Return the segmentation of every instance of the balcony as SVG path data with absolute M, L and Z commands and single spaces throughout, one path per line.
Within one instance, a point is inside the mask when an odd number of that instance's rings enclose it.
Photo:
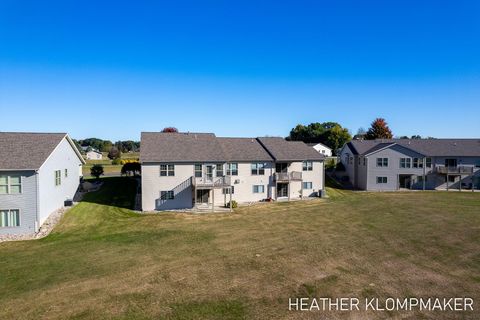
M 465 175 L 469 175 L 474 173 L 474 167 L 472 166 L 436 166 L 434 171 L 437 173 L 442 174 L 448 174 Z
M 192 182 L 192 183 L 195 188 L 204 189 L 220 188 L 230 186 L 231 184 L 231 177 L 229 176 L 225 176 L 223 177 L 193 177 Z
M 303 180 L 302 179 L 302 172 L 293 171 L 291 172 L 287 172 L 275 173 L 275 181 L 280 182 L 299 181 Z

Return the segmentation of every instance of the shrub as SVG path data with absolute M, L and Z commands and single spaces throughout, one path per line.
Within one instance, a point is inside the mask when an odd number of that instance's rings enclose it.
M 342 162 L 338 162 L 336 166 L 336 170 L 341 171 L 345 171 L 345 167 Z
M 90 172 L 92 176 L 96 177 L 96 179 L 99 179 L 100 176 L 104 174 L 104 170 L 103 166 L 99 164 L 96 164 L 91 167 Z
M 121 159 L 117 158 L 112 160 L 112 165 L 120 165 L 122 161 Z
M 325 164 L 325 168 L 328 169 L 334 169 L 336 165 L 336 163 L 334 159 L 329 159 Z
M 230 201 L 232 202 L 232 208 L 236 208 L 238 207 L 238 203 L 234 200 Z M 230 202 L 228 202 L 225 207 L 228 208 L 230 208 Z
M 141 166 L 139 162 L 129 162 L 124 164 L 121 170 L 121 174 L 124 175 L 132 175 L 132 173 L 135 177 L 136 175 L 141 173 Z

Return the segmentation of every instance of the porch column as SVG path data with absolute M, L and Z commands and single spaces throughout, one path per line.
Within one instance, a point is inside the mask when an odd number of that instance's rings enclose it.
M 447 168 L 446 181 L 446 190 L 449 191 L 449 179 L 448 170 Z
M 459 191 L 463 190 L 461 188 L 462 180 L 462 176 L 460 173 L 459 180 Z
M 423 161 L 423 191 L 425 191 L 426 187 L 426 180 L 425 182 L 426 178 L 426 159 L 424 156 Z
M 213 188 L 212 191 L 212 212 L 214 212 L 214 202 L 215 204 L 214 200 L 216 200 L 214 198 L 215 188 Z
M 230 208 L 230 212 L 234 211 L 232 209 L 232 190 L 230 186 L 230 200 L 229 204 Z
M 197 191 L 198 190 L 194 189 L 194 209 L 196 209 L 197 203 Z

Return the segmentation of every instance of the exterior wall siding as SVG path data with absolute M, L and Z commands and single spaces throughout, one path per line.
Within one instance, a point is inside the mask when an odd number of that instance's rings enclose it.
M 175 176 L 160 176 L 160 163 L 142 164 L 142 210 L 146 211 L 180 209 L 185 209 L 192 208 L 195 195 L 191 180 L 194 176 L 195 163 L 171 163 L 175 165 Z M 252 162 L 233 162 L 238 164 L 238 175 L 231 177 L 231 185 L 235 188 L 231 198 L 239 203 L 257 202 L 269 198 L 275 198 L 275 184 L 274 180 L 275 166 L 274 162 L 268 162 L 258 161 L 266 164 L 264 175 L 252 175 L 251 170 L 251 166 Z M 313 162 L 313 171 L 302 171 L 302 162 L 295 162 L 290 165 L 289 171 L 299 171 L 303 173 L 303 181 L 307 181 L 312 182 L 312 192 L 303 196 L 309 196 L 324 188 L 323 173 L 323 162 Z M 230 194 L 224 195 L 222 188 L 217 188 L 209 192 L 209 201 L 211 204 L 213 192 L 215 205 L 220 206 L 230 200 Z M 290 184 L 291 192 L 291 198 L 300 198 L 302 186 L 301 181 L 295 181 Z M 162 200 L 160 192 L 174 190 L 174 199 L 170 200 Z M 264 185 L 264 193 L 253 193 L 253 185 Z
M 42 166 L 39 170 L 39 220 L 40 225 L 46 220 L 51 213 L 63 207 L 65 199 L 73 199 L 79 184 L 80 179 L 79 168 L 82 164 L 80 160 L 67 139 L 63 139 Z M 55 185 L 55 170 L 61 170 L 61 184 L 58 186 Z M 65 178 L 65 169 L 68 169 L 68 176 Z
M 20 227 L 0 227 L 0 234 L 31 234 L 36 232 L 37 206 L 37 180 L 38 174 L 34 171 L 0 171 L 0 175 L 20 175 L 21 177 L 22 189 L 20 194 L 4 194 L 0 195 L 0 210 L 11 209 L 18 209 L 20 217 Z

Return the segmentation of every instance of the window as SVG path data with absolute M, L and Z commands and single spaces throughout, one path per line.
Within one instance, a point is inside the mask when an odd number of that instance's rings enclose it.
M 230 194 L 230 190 L 231 190 L 231 194 L 234 194 L 234 186 L 229 187 L 223 188 L 223 189 L 222 193 L 225 194 Z
M 288 163 L 276 163 L 276 173 L 286 173 L 288 170 Z
M 303 161 L 303 171 L 312 171 L 313 169 L 313 165 L 312 161 Z
M 378 158 L 376 159 L 377 161 L 377 167 L 388 167 L 388 158 Z
M 238 174 L 238 163 L 228 163 L 227 166 L 227 175 L 237 176 Z
M 252 163 L 251 166 L 251 174 L 254 175 L 264 175 L 265 167 L 265 163 Z
M 9 176 L 3 175 L 4 176 L 0 176 L 0 194 L 18 194 L 22 193 L 21 178 L 21 176 L 17 175 L 13 176 Z
M 224 175 L 224 173 L 223 164 L 216 164 L 216 176 L 219 177 L 223 177 Z
M 430 158 L 426 158 L 426 166 L 427 168 L 431 168 L 432 164 L 432 159 Z
M 303 184 L 302 188 L 305 189 L 312 189 L 313 187 L 313 186 L 312 182 L 303 182 Z
M 56 170 L 55 173 L 55 186 L 60 186 L 61 184 L 61 170 Z
M 174 165 L 172 164 L 164 164 L 160 165 L 160 176 L 174 176 Z
M 174 198 L 174 191 L 172 190 L 168 191 L 161 191 L 161 200 L 173 200 Z
M 254 185 L 253 188 L 253 193 L 264 193 L 264 185 Z
M 400 158 L 400 168 L 411 168 L 411 158 Z
M 195 173 L 195 177 L 202 177 L 202 164 L 195 164 L 194 173 Z
M 16 227 L 20 226 L 19 215 L 19 210 L 16 210 L 11 209 L 7 210 L 0 210 L 0 227 Z
M 377 184 L 386 184 L 387 182 L 387 177 L 376 177 Z
M 325 150 L 321 150 L 321 153 L 324 154 L 325 154 Z
M 65 169 L 64 172 L 64 177 L 67 178 L 68 176 L 68 169 Z
M 423 168 L 423 159 L 419 158 L 413 158 L 413 168 Z

